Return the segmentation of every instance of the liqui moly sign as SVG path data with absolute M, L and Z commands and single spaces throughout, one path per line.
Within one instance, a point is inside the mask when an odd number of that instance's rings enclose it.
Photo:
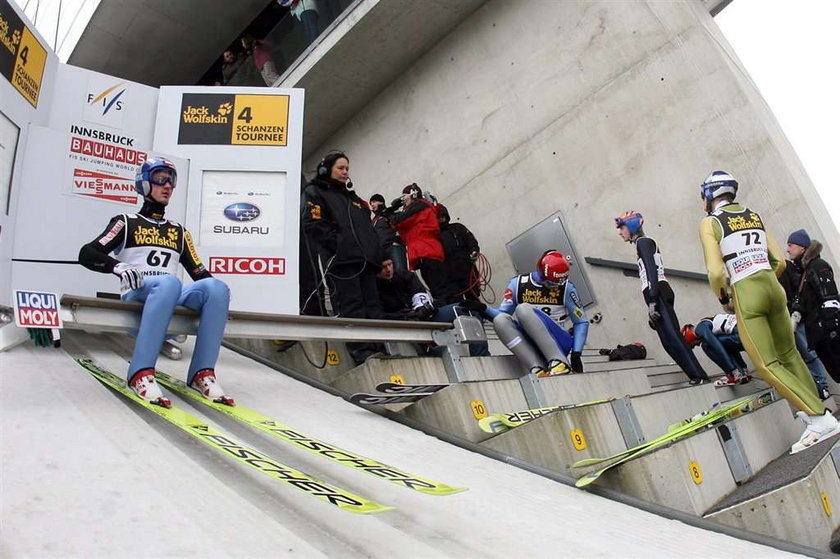
M 59 311 L 59 302 L 58 297 L 55 293 L 15 290 L 14 304 L 16 325 L 25 328 L 62 328 L 62 323 Z

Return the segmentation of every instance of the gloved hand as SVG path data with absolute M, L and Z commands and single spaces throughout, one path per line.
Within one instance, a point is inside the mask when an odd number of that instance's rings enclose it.
M 649 303 L 648 308 L 649 322 L 652 323 L 654 328 L 657 322 L 661 319 L 661 315 L 656 309 L 656 303 Z
M 121 262 L 114 267 L 113 274 L 121 278 L 121 285 L 123 291 L 138 289 L 144 284 L 143 276 L 141 272 L 128 264 Z
M 583 366 L 581 356 L 581 352 L 572 351 L 570 355 L 570 359 L 571 367 L 572 371 L 576 373 L 583 373 Z
M 412 310 L 416 312 L 422 319 L 427 319 L 434 315 L 436 311 L 436 309 L 430 296 L 424 292 L 420 292 L 412 295 Z
M 791 315 L 790 320 L 791 318 L 791 325 L 793 330 L 796 330 L 802 318 L 802 314 L 798 311 L 794 311 Z

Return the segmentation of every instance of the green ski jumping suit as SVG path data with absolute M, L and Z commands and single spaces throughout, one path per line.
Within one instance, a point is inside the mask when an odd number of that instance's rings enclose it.
M 725 302 L 727 295 L 727 279 L 730 283 L 742 342 L 763 380 L 772 386 L 794 406 L 810 415 L 821 415 L 827 410 L 818 398 L 814 382 L 796 348 L 784 291 L 777 278 L 785 269 L 785 261 L 777 244 L 767 232 L 759 215 L 737 203 L 721 202 L 716 205 L 714 211 L 700 223 L 700 235 L 710 285 L 716 297 Z

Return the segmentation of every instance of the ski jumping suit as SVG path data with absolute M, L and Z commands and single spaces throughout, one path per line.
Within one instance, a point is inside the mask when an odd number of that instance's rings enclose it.
M 569 365 L 568 353 L 582 351 L 587 338 L 589 323 L 574 284 L 569 280 L 562 286 L 552 287 L 541 284 L 536 277 L 536 272 L 513 277 L 505 291 L 503 301 L 498 310 L 487 307 L 486 313 L 492 320 L 500 339 L 529 370 L 535 368 L 546 369 L 548 361 L 559 360 Z M 563 326 L 566 316 L 571 319 L 573 326 L 573 337 Z
M 701 339 L 701 346 L 706 355 L 722 369 L 724 373 L 729 374 L 736 370 L 747 372 L 747 366 L 741 355 L 744 348 L 740 339 L 737 327 L 737 316 L 730 314 L 719 314 L 712 317 L 707 317 L 700 320 L 694 329 L 695 334 Z
M 660 315 L 660 320 L 650 322 L 651 327 L 656 331 L 664 349 L 686 374 L 691 379 L 708 379 L 707 375 L 680 333 L 680 324 L 674 310 L 674 294 L 666 278 L 662 258 L 655 240 L 649 237 L 639 237 L 635 242 L 638 260 L 639 273 L 644 299 L 647 305 L 653 304 Z
M 143 302 L 141 322 L 127 376 L 128 381 L 139 370 L 154 367 L 172 315 L 178 304 L 199 312 L 201 316 L 194 350 L 186 383 L 191 384 L 195 373 L 204 369 L 214 369 L 218 356 L 226 322 L 230 295 L 228 285 L 212 277 L 202 264 L 193 244 L 190 233 L 180 224 L 163 219 L 163 214 L 148 211 L 148 201 L 139 214 L 124 214 L 113 217 L 104 232 L 80 249 L 79 262 L 87 268 L 101 273 L 113 273 L 114 266 L 121 262 L 131 265 L 144 275 L 143 285 L 138 289 L 123 291 L 121 300 Z M 179 262 L 195 282 L 184 287 L 176 276 Z M 118 259 L 108 256 L 112 251 Z
M 794 406 L 810 415 L 822 415 L 826 409 L 817 396 L 816 386 L 796 347 L 784 290 L 776 278 L 783 271 L 785 263 L 778 245 L 766 231 L 761 218 L 758 214 L 736 203 L 721 202 L 700 224 L 700 237 L 710 284 L 715 296 L 725 302 L 727 291 L 727 279 L 730 283 L 742 342 L 753 363 L 761 374 L 763 380 L 772 386 Z

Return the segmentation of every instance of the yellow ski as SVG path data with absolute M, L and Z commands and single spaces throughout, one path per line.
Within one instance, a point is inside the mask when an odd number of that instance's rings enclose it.
M 258 429 L 281 440 L 350 468 L 364 472 L 387 481 L 426 494 L 438 496 L 448 495 L 466 491 L 467 488 L 455 487 L 408 473 L 397 468 L 308 436 L 261 413 L 238 404 L 234 407 L 209 400 L 187 386 L 184 382 L 158 370 L 155 378 L 167 388 L 180 395 L 201 403 L 225 414 L 241 422 Z
M 392 507 L 373 502 L 354 494 L 327 484 L 307 474 L 289 467 L 260 452 L 237 441 L 227 434 L 214 428 L 186 412 L 175 407 L 167 408 L 147 402 L 134 393 L 121 378 L 95 364 L 91 359 L 79 358 L 75 360 L 95 378 L 132 401 L 150 410 L 187 433 L 225 455 L 270 477 L 278 480 L 343 510 L 359 514 L 372 514 L 394 509 Z

